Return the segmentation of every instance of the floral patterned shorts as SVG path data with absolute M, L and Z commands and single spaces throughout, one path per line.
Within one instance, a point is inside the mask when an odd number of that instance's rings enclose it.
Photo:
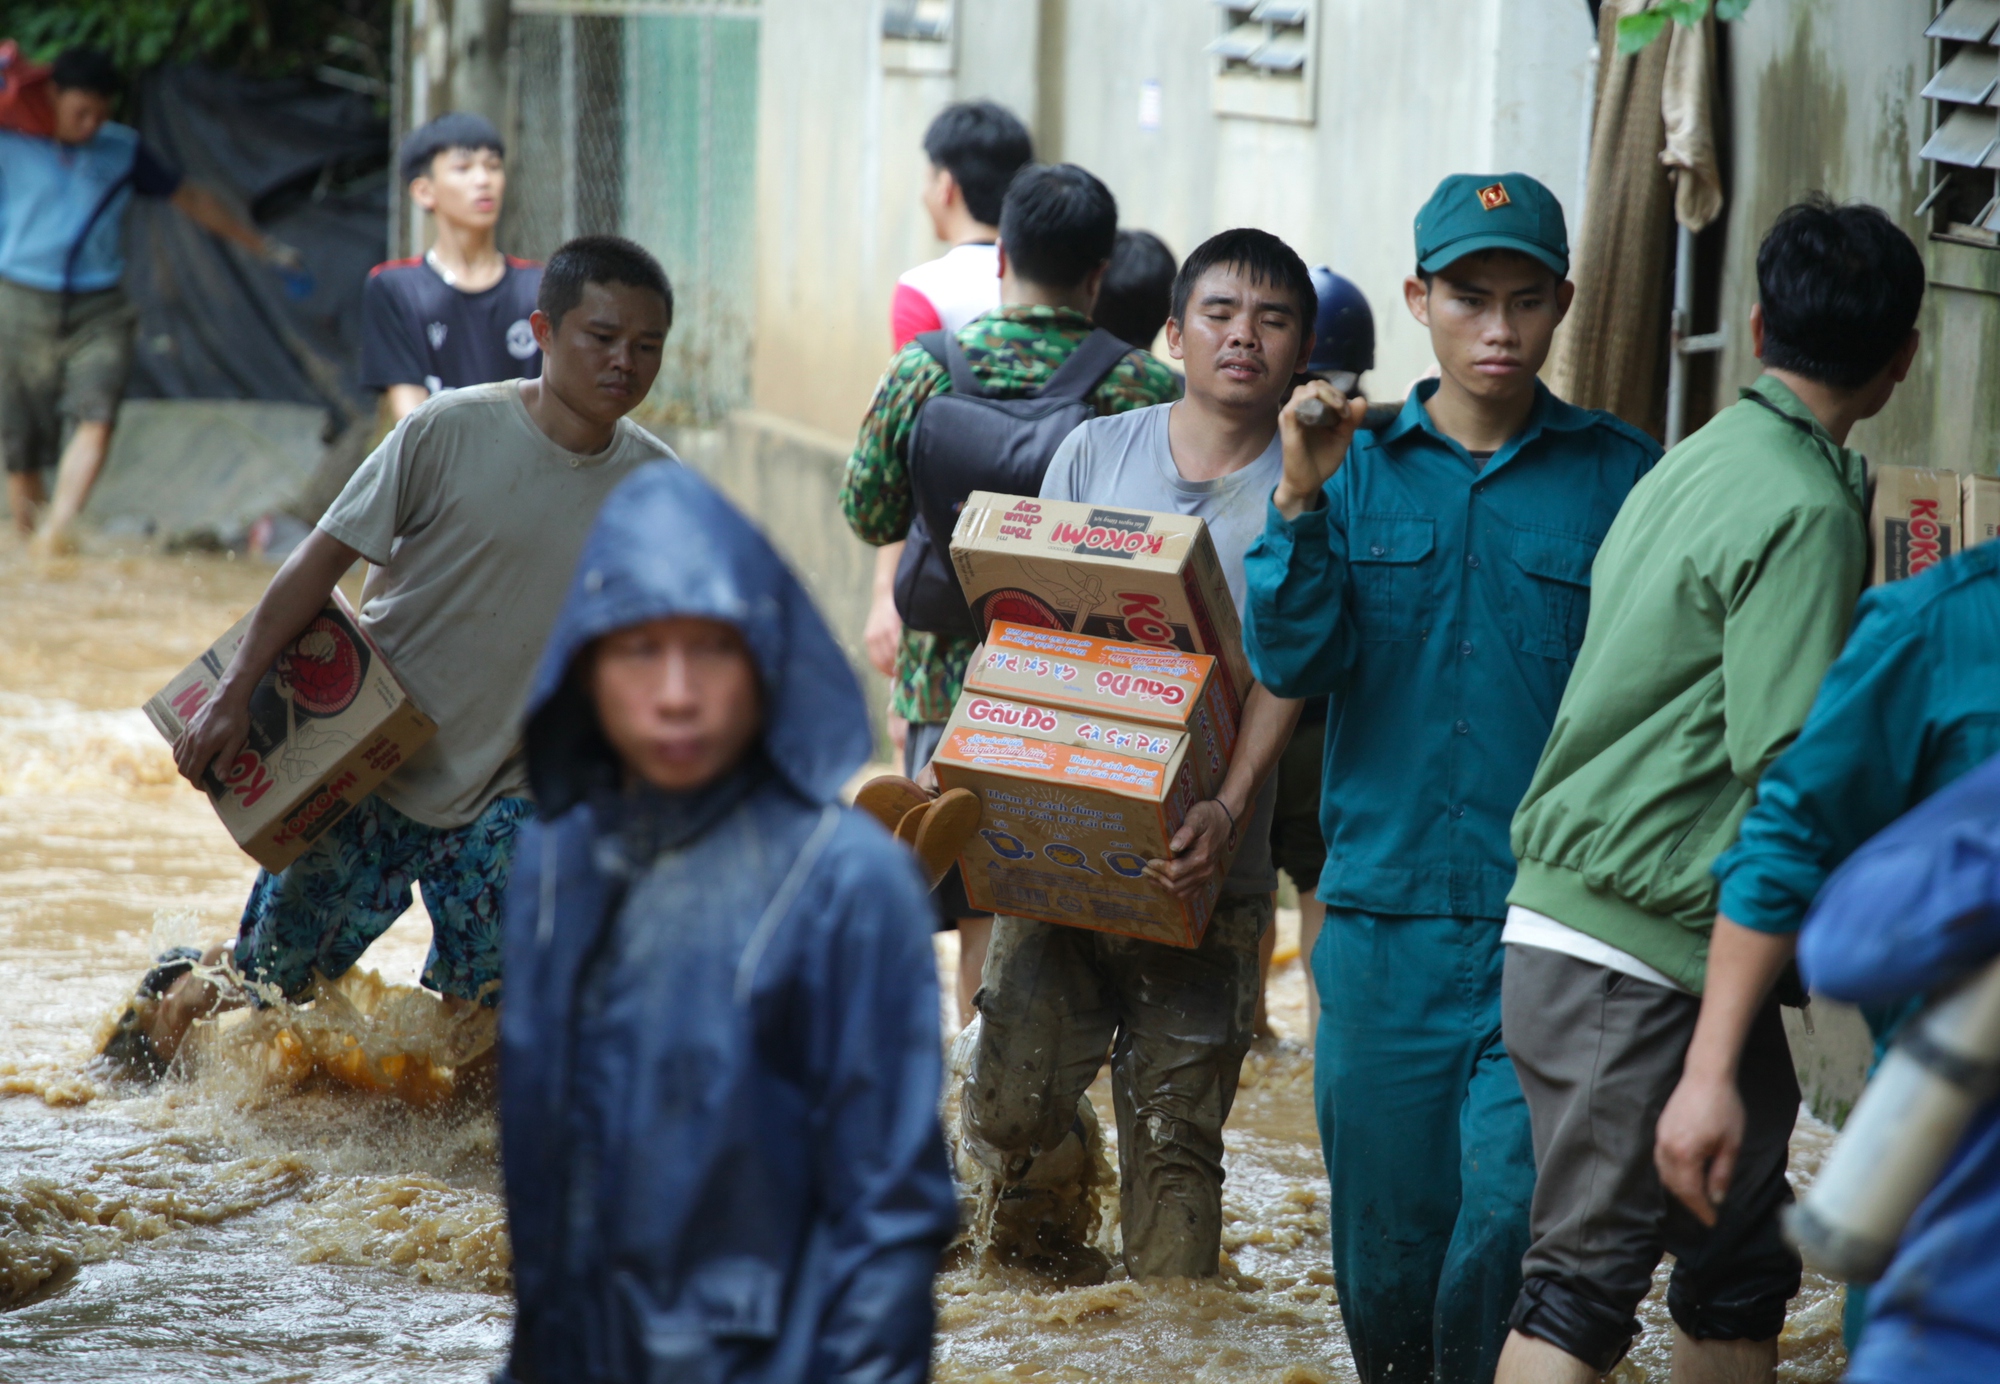
M 449 996 L 498 1004 L 504 899 L 518 827 L 534 812 L 530 799 L 498 798 L 467 826 L 446 829 L 419 824 L 372 794 L 353 807 L 313 848 L 277 875 L 261 870 L 243 914 L 234 951 L 237 967 L 248 979 L 278 986 L 289 999 L 306 991 L 316 970 L 331 979 L 340 976 L 412 905 L 412 884 L 419 885 L 435 927 L 422 984 Z

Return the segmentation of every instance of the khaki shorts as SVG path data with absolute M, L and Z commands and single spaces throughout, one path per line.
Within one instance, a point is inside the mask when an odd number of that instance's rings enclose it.
M 8 473 L 24 473 L 55 466 L 70 423 L 114 421 L 129 373 L 137 313 L 120 288 L 69 296 L 65 313 L 64 296 L 0 280 L 0 449 Z

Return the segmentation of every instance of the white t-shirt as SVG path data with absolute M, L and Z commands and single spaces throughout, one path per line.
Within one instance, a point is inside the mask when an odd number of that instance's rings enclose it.
M 1240 618 L 1248 596 L 1244 556 L 1263 530 L 1267 502 L 1282 471 L 1282 443 L 1276 434 L 1261 456 L 1232 474 L 1210 481 L 1185 480 L 1173 460 L 1168 431 L 1171 403 L 1089 420 L 1069 434 L 1052 460 L 1040 490 L 1042 497 L 1195 516 L 1205 521 Z M 1223 885 L 1226 894 L 1266 893 L 1277 887 L 1269 844 L 1278 776 L 1274 770 L 1265 780 L 1239 833 L 1240 846 Z
M 508 380 L 438 394 L 407 416 L 359 468 L 317 526 L 373 563 L 364 586 L 360 623 L 385 654 L 403 687 L 439 727 L 438 735 L 376 790 L 389 804 L 424 825 L 462 827 L 498 797 L 528 794 L 519 730 L 533 674 L 561 606 L 590 528 L 608 492 L 639 464 L 676 458 L 665 444 L 628 420 L 620 420 L 612 445 L 594 456 L 571 453 L 550 440 L 533 421 L 521 399 L 521 380 Z
M 1510 905 L 1501 939 L 1503 945 L 1533 946 L 1563 954 L 1685 994 L 1695 993 L 1629 953 L 1538 912 Z
M 912 268 L 899 277 L 891 307 L 892 340 L 898 351 L 920 333 L 941 329 L 954 333 L 972 320 L 999 307 L 998 248 L 989 242 L 958 245 L 941 257 Z

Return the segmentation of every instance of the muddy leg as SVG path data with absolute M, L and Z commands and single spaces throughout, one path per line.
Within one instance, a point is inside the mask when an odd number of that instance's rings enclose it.
M 1252 1041 L 1258 978 L 1258 942 L 1273 918 L 1269 895 L 1224 896 L 1200 948 L 1187 951 L 1120 939 L 1106 941 L 1107 963 L 1119 992 L 1122 1026 L 1112 1060 L 1114 1098 L 1118 1115 L 1124 1256 L 1132 1277 L 1211 1276 L 1218 1272 L 1222 1213 L 1223 1151 L 1222 1128 L 1233 1102 L 1242 1063 Z

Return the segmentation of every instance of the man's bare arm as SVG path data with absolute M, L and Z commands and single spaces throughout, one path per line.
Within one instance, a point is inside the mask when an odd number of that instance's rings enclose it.
M 1230 837 L 1246 826 L 1258 789 L 1276 766 L 1290 738 L 1304 703 L 1277 697 L 1260 683 L 1254 684 L 1245 705 L 1236 748 L 1222 784 L 1214 798 L 1195 804 L 1169 846 L 1175 858 L 1148 862 L 1147 873 L 1179 895 L 1192 898 L 1228 858 Z M 1218 676 L 1228 676 L 1219 667 Z
M 172 205 L 184 215 L 216 236 L 231 241 L 253 254 L 262 257 L 268 254 L 270 245 L 265 236 L 239 218 L 210 190 L 197 184 L 184 181 L 169 199 Z
M 1755 932 L 1718 913 L 1713 932 L 1700 1011 L 1679 1082 L 1657 1125 L 1655 1159 L 1663 1184 L 1705 1224 L 1712 1225 L 1731 1181 L 1743 1138 L 1745 1117 L 1736 1081 L 1745 1040 L 1775 982 L 1796 953 L 1796 936 Z
M 423 385 L 398 384 L 389 386 L 385 392 L 390 424 L 394 425 L 420 406 L 430 397 L 429 390 Z
M 177 770 L 198 787 L 204 787 L 204 777 L 214 766 L 225 772 L 247 741 L 249 701 L 254 687 L 283 651 L 325 607 L 336 584 L 361 554 L 316 527 L 285 562 L 253 612 L 244 637 L 210 700 L 195 713 L 173 749 Z

